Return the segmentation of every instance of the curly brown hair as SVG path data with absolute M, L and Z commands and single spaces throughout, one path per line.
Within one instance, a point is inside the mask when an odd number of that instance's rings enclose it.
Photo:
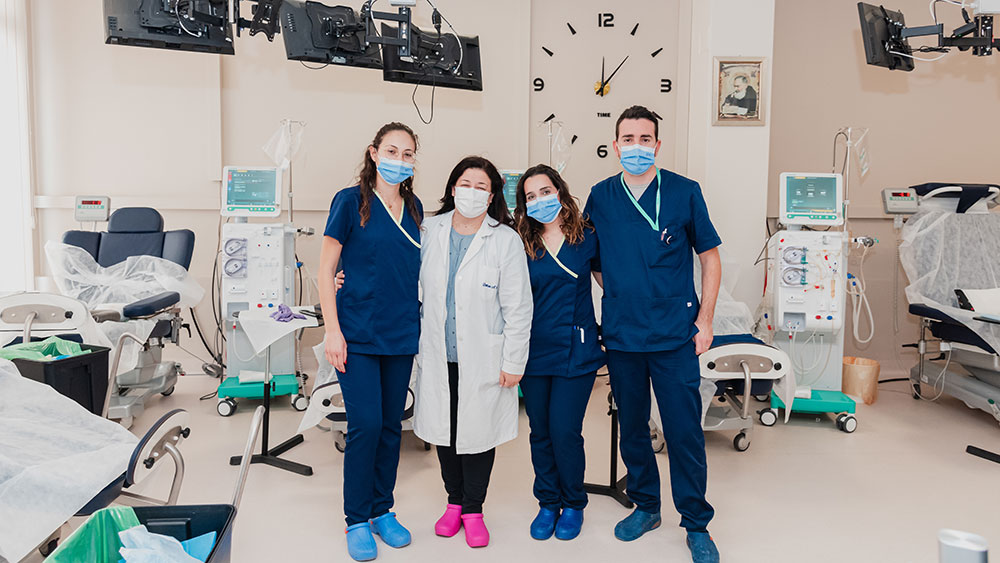
M 517 230 L 523 241 L 526 253 L 532 258 L 538 258 L 546 255 L 542 235 L 545 225 L 527 215 L 526 204 L 525 183 L 529 178 L 539 175 L 547 176 L 555 188 L 562 207 L 559 213 L 562 222 L 561 229 L 568 244 L 578 244 L 583 240 L 585 228 L 593 230 L 588 221 L 580 212 L 578 200 L 570 193 L 568 185 L 556 170 L 544 164 L 540 164 L 526 170 L 519 180 L 516 190 L 516 204 L 514 215 Z
M 406 133 L 413 139 L 415 147 L 419 147 L 417 136 L 409 126 L 398 122 L 390 122 L 379 129 L 370 145 L 365 149 L 362 166 L 358 176 L 358 181 L 360 186 L 361 200 L 359 211 L 360 215 L 360 223 L 363 228 L 370 217 L 371 201 L 376 183 L 377 165 L 370 156 L 369 149 L 373 147 L 378 150 L 385 135 L 394 131 L 402 131 Z M 399 191 L 411 216 L 419 227 L 422 220 L 413 190 L 413 176 L 399 184 Z

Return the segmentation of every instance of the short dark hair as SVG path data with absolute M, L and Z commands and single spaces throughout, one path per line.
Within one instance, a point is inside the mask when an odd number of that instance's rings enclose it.
M 651 121 L 654 125 L 654 136 L 658 141 L 658 126 L 659 116 L 654 112 L 643 106 L 635 105 L 624 110 L 617 120 L 615 128 L 615 139 L 619 137 L 620 125 L 623 120 L 630 119 L 646 119 Z

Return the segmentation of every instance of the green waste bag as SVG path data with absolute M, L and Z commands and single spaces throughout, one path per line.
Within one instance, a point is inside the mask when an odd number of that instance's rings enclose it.
M 119 551 L 123 546 L 119 538 L 119 532 L 138 526 L 140 523 L 132 507 L 109 507 L 95 512 L 75 531 L 46 559 L 46 563 L 118 563 L 122 558 Z
M 78 356 L 87 353 L 78 343 L 53 336 L 41 341 L 22 343 L 0 348 L 0 357 L 8 360 L 23 359 L 37 361 L 50 361 L 57 358 Z

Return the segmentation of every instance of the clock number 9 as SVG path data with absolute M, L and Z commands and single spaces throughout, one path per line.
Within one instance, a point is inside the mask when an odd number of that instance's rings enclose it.
M 539 77 L 540 78 L 535 78 L 533 81 L 534 91 L 539 92 L 537 91 L 542 91 L 544 88 L 545 84 L 543 79 Z
M 606 158 L 608 155 L 608 149 L 607 145 L 602 145 L 597 146 L 597 156 L 601 158 Z

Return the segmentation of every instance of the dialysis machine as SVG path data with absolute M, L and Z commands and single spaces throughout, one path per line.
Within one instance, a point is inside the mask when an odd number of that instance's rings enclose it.
M 772 318 L 767 321 L 774 334 L 774 344 L 790 355 L 797 386 L 792 412 L 836 414 L 837 428 L 852 433 L 857 426 L 854 401 L 841 392 L 842 367 L 847 309 L 847 265 L 849 234 L 842 228 L 845 222 L 843 177 L 839 174 L 783 173 L 780 177 L 780 222 L 787 229 L 778 232 L 769 242 L 769 276 Z M 784 403 L 772 393 L 771 404 L 772 409 L 785 408 Z
M 225 167 L 223 171 L 221 216 L 235 218 L 235 222 L 228 222 L 222 225 L 219 257 L 221 273 L 220 295 L 221 319 L 226 340 L 226 377 L 218 387 L 218 413 L 227 417 L 235 412 L 237 398 L 263 398 L 264 355 L 255 355 L 252 346 L 238 322 L 239 312 L 253 309 L 277 309 L 280 304 L 294 306 L 295 252 L 295 228 L 292 224 L 272 223 L 249 223 L 248 218 L 277 218 L 281 212 L 281 171 L 277 168 Z M 271 346 L 272 396 L 291 395 L 292 405 L 299 411 L 305 410 L 308 402 L 296 369 L 296 347 L 294 336 L 290 333 Z

